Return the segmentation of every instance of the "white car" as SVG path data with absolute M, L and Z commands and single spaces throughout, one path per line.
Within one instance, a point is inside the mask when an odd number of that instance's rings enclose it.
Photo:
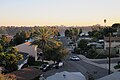
M 63 62 L 59 62 L 58 65 L 60 67 L 61 67 L 65 64 Z
M 79 61 L 81 59 L 77 56 L 72 56 L 74 57 L 70 57 L 70 60 L 75 61 Z
M 52 68 L 60 69 L 58 68 L 63 67 L 64 63 L 62 62 L 58 62 L 52 66 L 54 67 Z

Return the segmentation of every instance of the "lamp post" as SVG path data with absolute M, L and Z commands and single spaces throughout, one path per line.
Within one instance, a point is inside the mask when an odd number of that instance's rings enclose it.
M 111 60 L 110 56 L 111 50 L 111 37 L 110 26 L 109 28 L 109 50 L 108 61 L 109 67 L 108 74 L 110 74 L 111 66 Z M 106 24 L 107 20 L 105 18 L 104 20 L 105 26 L 106 28 Z

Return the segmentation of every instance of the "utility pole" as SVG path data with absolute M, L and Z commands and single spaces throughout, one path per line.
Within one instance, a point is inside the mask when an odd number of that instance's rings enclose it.
M 111 51 L 111 37 L 110 26 L 109 28 L 109 50 L 108 61 L 109 67 L 108 74 L 110 74 L 111 66 L 111 59 L 110 57 L 111 53 L 110 55 Z M 105 26 L 106 28 L 106 24 L 107 20 L 105 18 L 104 20 Z
M 111 60 L 110 56 L 111 50 L 111 33 L 109 33 L 109 69 L 108 74 L 110 74 L 111 67 L 110 63 L 111 65 Z M 109 30 L 110 32 L 110 27 Z

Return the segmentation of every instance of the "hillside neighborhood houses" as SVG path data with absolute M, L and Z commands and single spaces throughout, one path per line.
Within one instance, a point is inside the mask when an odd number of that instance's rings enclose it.
M 49 80 L 58 79 L 56 80 L 65 79 L 71 79 L 68 77 L 72 76 L 75 80 L 76 75 L 78 75 L 77 77 L 80 77 L 80 74 L 83 78 L 83 80 L 90 80 L 93 78 L 95 78 L 97 80 L 104 80 L 108 79 L 109 80 L 110 78 L 114 80 L 116 77 L 116 80 L 119 80 L 119 76 L 118 76 L 120 73 L 119 71 L 120 69 L 115 69 L 116 66 L 119 65 L 120 58 L 120 37 L 116 35 L 119 32 L 115 32 L 112 34 L 117 36 L 110 36 L 112 37 L 107 36 L 101 37 L 103 38 L 96 38 L 96 36 L 93 36 L 93 37 L 87 32 L 80 32 L 82 33 L 76 36 L 75 33 L 73 36 L 75 37 L 68 37 L 61 35 L 63 36 L 51 37 L 50 35 L 50 39 L 51 39 L 55 38 L 58 42 L 62 42 L 63 45 L 62 46 L 67 50 L 68 54 L 68 55 L 58 61 L 54 62 L 55 61 L 51 60 L 53 63 L 50 63 L 50 60 L 44 60 L 44 62 L 42 62 L 42 56 L 43 54 L 42 49 L 38 48 L 38 45 L 32 44 L 32 43 L 34 40 L 30 38 L 30 39 L 25 40 L 23 43 L 13 46 L 19 51 L 17 52 L 23 55 L 23 59 L 18 61 L 17 65 L 18 69 L 15 71 L 6 74 L 12 74 L 16 75 L 17 79 L 20 80 L 26 80 L 27 78 L 31 80 L 35 78 L 36 79 L 37 78 L 41 79 L 41 77 L 45 77 L 43 78 Z M 108 68 L 109 70 L 108 64 L 109 42 L 110 44 L 111 65 L 111 75 L 108 75 Z M 54 55 L 53 54 L 54 51 L 51 51 L 51 47 L 47 47 L 50 48 L 48 56 L 50 57 L 52 55 L 54 59 L 56 59 Z M 15 39 L 14 38 L 14 37 L 5 34 L 5 38 L 6 37 L 11 40 Z M 30 66 L 28 63 L 28 62 L 33 62 Z M 3 66 L 2 68 L 1 66 L 0 70 L 4 70 Z M 40 38 L 38 37 L 34 39 L 37 40 Z M 53 50 L 57 50 L 56 46 Z M 2 33 L 1 38 L 4 37 Z M 59 79 L 56 77 L 57 75 L 59 78 Z M 76 80 L 80 80 L 77 78 L 76 78 Z M 97 35 L 97 37 L 99 37 L 99 35 Z M 33 57 L 31 60 L 31 56 Z M 32 76 L 32 74 L 36 74 L 34 75 Z M 31 77 L 27 77 L 30 75 Z M 72 39 L 77 38 L 74 40 Z M 58 51 L 56 54 L 59 53 Z M 97 31 L 96 34 L 98 34 Z M 77 70 L 78 72 L 78 73 L 76 72 Z M 83 40 L 83 44 L 82 42 Z
M 40 57 L 40 55 L 42 52 L 42 50 L 37 48 L 37 45 L 31 45 L 31 43 L 29 42 L 25 42 L 25 43 L 15 46 L 15 48 L 17 48 L 19 52 L 27 53 L 30 57 L 31 56 L 35 57 L 35 61 L 39 61 Z M 87 44 L 88 46 L 91 45 L 95 45 L 96 47 L 96 49 L 100 49 L 104 52 L 101 54 L 108 53 L 109 43 L 109 37 L 104 37 L 104 39 L 100 39 L 96 42 L 91 42 Z M 111 37 L 111 54 L 116 54 L 117 50 L 119 55 L 120 52 L 118 51 L 120 50 L 119 46 L 120 48 L 120 37 Z M 80 36 L 78 40 L 78 41 L 84 39 L 88 40 L 92 40 L 93 39 L 89 37 L 89 35 L 85 36 Z M 68 38 L 69 43 L 71 43 L 73 42 L 69 39 Z M 73 45 L 72 49 L 76 48 L 75 47 L 73 44 L 72 47 Z M 101 80 L 105 80 L 106 78 L 105 79 L 103 78 L 99 79 Z M 24 65 L 24 62 L 23 63 Z M 109 77 L 108 78 L 109 80 Z
M 111 53 L 115 54 L 117 51 L 119 55 L 120 51 L 119 53 L 120 48 L 119 50 L 120 42 L 120 37 L 111 37 L 110 40 L 110 45 L 111 43 L 110 47 L 111 45 L 111 50 L 112 52 Z M 105 50 L 109 48 L 109 37 L 104 37 L 104 48 Z

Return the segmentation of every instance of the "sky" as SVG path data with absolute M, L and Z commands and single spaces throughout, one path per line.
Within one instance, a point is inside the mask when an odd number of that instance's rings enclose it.
M 38 26 L 42 26 L 47 25 L 51 26 L 56 25 L 76 26 L 88 26 L 97 24 L 104 25 L 104 19 L 108 20 L 107 21 L 106 25 L 107 25 L 111 26 L 114 23 L 119 23 L 120 21 L 120 0 L 0 0 L 0 26 Z

